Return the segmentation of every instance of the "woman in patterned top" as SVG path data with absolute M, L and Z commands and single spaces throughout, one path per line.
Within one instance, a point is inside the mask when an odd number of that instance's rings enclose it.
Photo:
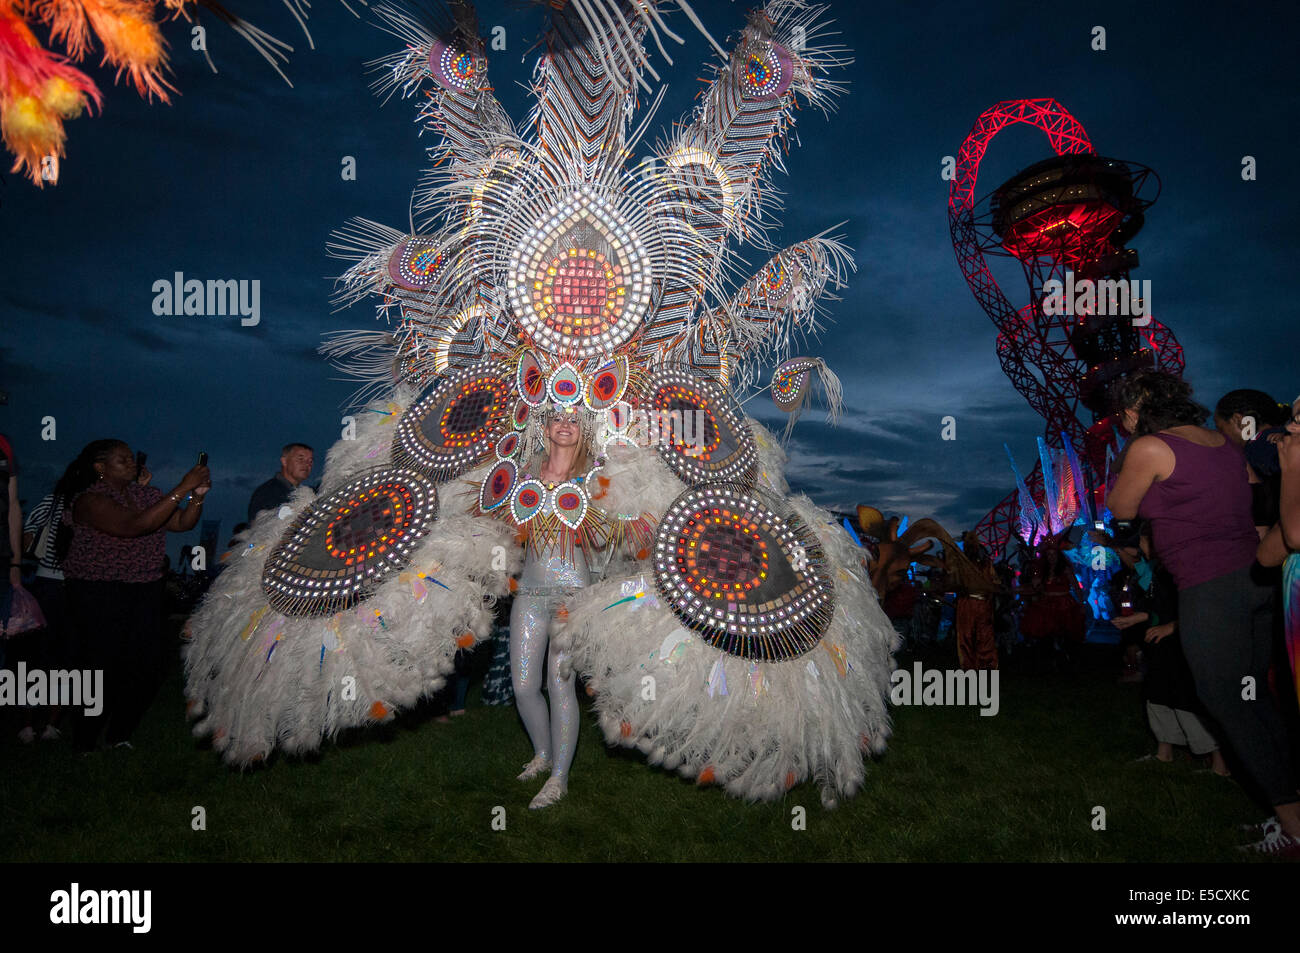
M 69 617 L 82 668 L 104 671 L 103 708 L 97 717 L 81 716 L 75 735 L 78 749 L 93 749 L 102 726 L 106 726 L 108 744 L 129 748 L 129 738 L 151 702 L 166 665 L 166 645 L 161 631 L 162 583 L 166 531 L 187 532 L 196 525 L 210 481 L 207 466 L 194 466 L 168 495 L 147 484 L 151 475 L 137 466 L 130 448 L 121 440 L 95 440 L 82 451 L 65 476 L 73 538 L 63 563 Z M 193 502 L 181 510 L 182 501 L 192 494 Z

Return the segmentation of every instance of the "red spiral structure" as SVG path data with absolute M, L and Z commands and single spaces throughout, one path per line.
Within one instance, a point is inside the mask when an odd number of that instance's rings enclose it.
M 1146 167 L 1098 156 L 1081 124 L 1054 99 L 1004 101 L 983 112 L 960 147 L 948 197 L 950 231 L 959 267 L 977 301 L 998 328 L 997 353 L 1002 368 L 1019 392 L 1046 421 L 1045 440 L 1060 449 L 1064 435 L 1079 452 L 1095 493 L 1104 483 L 1105 451 L 1111 430 L 1105 415 L 1105 385 L 1121 374 L 1147 366 L 1182 374 L 1182 349 L 1171 331 L 1152 318 L 1146 323 L 1098 309 L 1088 313 L 1044 314 L 1044 283 L 1054 280 L 1065 283 L 1068 270 L 1080 279 L 1128 281 L 1129 270 L 1137 265 L 1137 253 L 1124 245 L 1138 232 L 1154 199 L 1141 193 L 1159 178 Z M 1042 130 L 1055 156 L 1022 171 L 989 195 L 987 210 L 975 197 L 979 168 L 989 145 L 1001 130 L 1020 122 Z M 1014 531 L 1020 507 L 1014 490 L 976 525 L 977 538 L 992 552 L 1001 553 Z M 1025 270 L 1030 302 L 1021 308 L 1014 305 L 995 280 L 985 258 L 989 254 L 1016 258 Z M 1027 481 L 1037 497 L 1041 495 L 1041 473 L 1037 466 Z

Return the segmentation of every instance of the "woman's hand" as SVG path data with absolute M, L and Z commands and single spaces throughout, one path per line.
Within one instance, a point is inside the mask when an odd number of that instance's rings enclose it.
M 1171 622 L 1150 627 L 1145 636 L 1145 641 L 1155 643 L 1173 634 L 1176 626 L 1176 622 Z
M 192 493 L 200 486 L 210 486 L 210 473 L 207 466 L 197 465 L 185 474 L 178 486 L 178 490 L 182 491 L 186 494 Z
M 1137 612 L 1127 616 L 1116 616 L 1110 620 L 1115 627 L 1124 630 L 1132 626 L 1145 622 L 1150 618 L 1148 612 Z
M 153 474 L 147 467 L 141 467 L 136 478 L 136 484 L 143 486 L 147 486 L 151 481 Z

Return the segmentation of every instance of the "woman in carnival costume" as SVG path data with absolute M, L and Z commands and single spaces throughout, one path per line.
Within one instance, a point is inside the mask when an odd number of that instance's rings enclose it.
M 510 623 L 510 649 L 512 681 L 517 707 L 534 749 L 534 756 L 518 777 L 527 781 L 550 769 L 550 777 L 529 807 L 542 808 L 560 799 L 567 790 L 567 776 L 575 752 L 578 730 L 578 707 L 574 676 L 562 674 L 563 656 L 554 646 L 548 650 L 549 629 L 557 612 L 566 612 L 563 600 L 588 583 L 589 565 L 582 544 L 565 547 L 558 536 L 545 537 L 532 536 L 512 608 Z M 559 486 L 584 479 L 588 461 L 587 443 L 577 407 L 564 407 L 545 414 L 546 456 L 537 459 L 534 471 L 551 499 Z M 550 714 L 542 696 L 543 666 L 549 678 Z
M 564 795 L 578 721 L 571 678 L 585 676 L 606 741 L 639 749 L 650 762 L 745 799 L 778 799 L 795 783 L 815 779 L 827 806 L 856 792 L 865 776 L 864 753 L 881 753 L 889 734 L 887 699 L 896 637 L 869 582 L 858 542 L 804 496 L 789 497 L 781 445 L 740 407 L 765 386 L 792 423 L 819 382 L 834 416 L 841 390 L 823 360 L 791 355 L 818 330 L 819 308 L 853 268 L 847 248 L 824 233 L 779 250 L 770 245 L 772 182 L 799 103 L 827 113 L 842 88 L 832 77 L 847 52 L 827 43 L 822 9 L 797 0 L 773 0 L 751 12 L 729 53 L 721 48 L 696 109 L 637 164 L 632 157 L 649 119 L 631 123 L 655 73 L 645 44 L 675 37 L 662 16 L 676 5 L 699 27 L 687 3 L 578 0 L 555 4 L 531 88 L 537 107 L 519 129 L 494 97 L 472 8 L 459 2 L 444 23 L 383 4 L 373 9 L 403 49 L 377 62 L 379 93 L 416 98 L 419 123 L 432 133 L 431 168 L 415 192 L 413 233 L 357 219 L 338 232 L 330 250 L 353 263 L 339 281 L 341 304 L 375 294 L 388 328 L 339 334 L 327 350 L 365 386 L 355 428 L 329 452 L 319 498 L 299 489 L 284 520 L 263 513 L 191 621 L 187 690 L 197 727 L 231 763 L 246 764 L 280 750 L 308 751 L 339 730 L 383 720 L 442 685 L 457 650 L 489 637 L 493 606 L 522 566 L 510 633 L 520 707 L 535 753 L 523 776 L 552 772 L 533 806 L 550 805 Z M 757 246 L 767 260 L 751 278 L 732 284 L 741 244 Z M 543 654 L 551 666 L 551 712 L 539 697 Z

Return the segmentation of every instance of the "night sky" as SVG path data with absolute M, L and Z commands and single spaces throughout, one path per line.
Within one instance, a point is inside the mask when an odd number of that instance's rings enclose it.
M 819 343 L 804 350 L 825 357 L 845 383 L 846 416 L 837 429 L 807 413 L 792 442 L 791 483 L 832 508 L 868 503 L 890 513 L 936 517 L 955 533 L 972 525 L 1013 486 L 1001 444 L 1007 441 L 1027 470 L 1043 425 L 997 367 L 994 327 L 965 287 L 950 245 L 942 168 L 983 110 L 1003 99 L 1055 97 L 1082 122 L 1100 153 L 1149 165 L 1162 177 L 1162 193 L 1136 241 L 1157 318 L 1173 328 L 1187 352 L 1187 377 L 1207 405 L 1233 387 L 1257 387 L 1287 402 L 1300 392 L 1296 295 L 1300 203 L 1295 182 L 1296 15 L 1292 4 L 1175 4 L 839 4 L 830 10 L 856 62 L 841 73 L 851 86 L 835 115 L 802 109 L 787 165 L 784 246 L 839 223 L 859 266 Z M 192 50 L 184 23 L 166 25 L 178 95 L 170 106 L 145 103 L 101 69 L 87 67 L 107 93 L 104 115 L 72 121 L 60 185 L 40 191 L 15 174 L 0 188 L 0 315 L 0 388 L 10 392 L 0 423 L 20 455 L 22 497 L 32 506 L 87 441 L 113 435 L 146 452 L 157 483 L 168 490 L 206 449 L 215 479 L 206 516 L 221 518 L 223 538 L 243 516 L 250 491 L 278 468 L 278 448 L 293 439 L 315 445 L 318 476 L 353 389 L 316 351 L 326 331 L 376 326 L 368 303 L 331 314 L 331 278 L 345 266 L 324 254 L 330 231 L 355 214 L 407 230 L 409 194 L 425 164 L 411 102 L 372 98 L 363 64 L 398 43 L 329 0 L 313 4 L 314 51 L 278 2 L 229 4 L 296 48 L 285 68 L 291 89 L 240 39 L 215 21 L 207 25 L 216 74 Z M 514 3 L 478 3 L 482 33 L 504 25 L 508 50 L 490 54 L 492 83 L 517 124 L 523 121 L 543 11 Z M 155 317 L 153 283 L 178 271 L 198 279 L 260 279 L 261 323 L 243 328 L 238 317 Z M 670 90 L 652 128 L 658 132 L 690 109 L 708 44 L 676 13 L 669 20 L 687 44 L 669 49 L 676 67 L 651 54 Z M 982 168 L 978 195 L 1051 152 L 1040 133 L 1021 126 L 997 137 Z M 741 25 L 747 4 L 694 0 L 696 9 L 719 41 Z M 994 270 L 1017 307 L 1029 300 L 1018 268 Z M 772 425 L 781 417 L 764 396 L 746 408 Z M 1106 27 L 1107 51 L 1090 49 L 1092 26 Z M 941 417 L 957 420 L 957 440 L 941 441 Z M 357 181 L 340 178 L 343 156 L 356 157 Z M 1259 178 L 1242 181 L 1241 161 L 1255 156 Z M 57 440 L 41 441 L 44 417 L 55 417 Z

